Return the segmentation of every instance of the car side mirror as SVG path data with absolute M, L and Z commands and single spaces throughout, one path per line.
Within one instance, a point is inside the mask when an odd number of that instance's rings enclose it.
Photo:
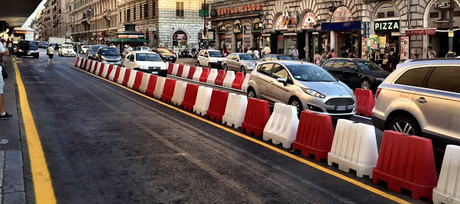
M 277 81 L 284 84 L 285 87 L 287 84 L 287 79 L 282 77 L 278 78 L 277 77 Z
M 236 59 L 236 61 L 239 61 L 239 59 Z

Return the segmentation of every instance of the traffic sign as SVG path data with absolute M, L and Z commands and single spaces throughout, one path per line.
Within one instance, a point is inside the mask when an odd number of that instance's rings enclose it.
M 454 31 L 450 30 L 448 32 L 448 37 L 454 37 Z
M 206 12 L 206 17 L 209 17 L 209 11 L 207 10 L 199 10 L 199 17 L 204 17 L 204 16 Z

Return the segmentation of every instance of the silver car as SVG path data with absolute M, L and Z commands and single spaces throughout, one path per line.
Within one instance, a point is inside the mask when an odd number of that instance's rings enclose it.
M 222 60 L 222 66 L 224 70 L 238 71 L 241 72 L 246 73 L 251 71 L 254 69 L 256 62 L 253 55 L 248 53 L 233 53 L 228 56 Z
M 391 129 L 411 135 L 423 136 L 432 139 L 434 145 L 442 148 L 447 144 L 460 144 L 460 59 L 435 59 L 433 60 L 416 60 L 402 64 L 386 78 L 378 88 L 375 97 L 375 105 L 372 120 L 374 126 L 382 130 Z
M 345 84 L 339 81 L 328 72 L 320 67 L 316 65 L 309 63 L 297 61 L 269 61 L 256 64 L 256 68 L 251 74 L 247 94 L 248 97 L 255 97 L 273 102 L 277 102 L 291 105 L 297 107 L 298 113 L 303 110 L 308 110 L 332 116 L 337 116 L 347 118 L 353 116 L 356 112 L 356 99 L 353 91 Z

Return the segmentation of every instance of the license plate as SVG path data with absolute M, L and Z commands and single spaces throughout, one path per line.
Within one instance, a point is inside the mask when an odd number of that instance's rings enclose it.
M 153 74 L 158 74 L 158 71 L 152 71 L 154 72 L 150 72 Z
M 347 110 L 347 106 L 336 106 L 335 109 L 337 111 L 342 111 Z

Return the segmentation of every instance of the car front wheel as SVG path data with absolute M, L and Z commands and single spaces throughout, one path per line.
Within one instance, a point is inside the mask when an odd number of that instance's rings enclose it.
M 298 98 L 293 98 L 289 101 L 289 105 L 296 107 L 298 116 L 300 116 L 300 114 L 303 109 L 303 108 L 302 104 Z
M 371 90 L 371 82 L 369 80 L 365 79 L 361 82 L 360 88 L 361 86 L 361 89 L 367 90 Z
M 401 115 L 403 116 L 398 116 L 392 120 L 389 126 L 388 125 L 388 129 L 404 133 L 410 135 L 422 136 L 422 133 L 418 124 L 413 118 L 407 116 Z
M 247 97 L 250 98 L 257 98 L 257 96 L 254 89 L 253 88 L 249 88 L 247 93 Z
M 223 66 L 223 70 L 228 71 L 228 67 L 227 64 L 224 64 Z
M 245 74 L 245 70 L 246 70 L 244 66 L 241 66 L 240 69 L 240 73 L 241 71 L 244 75 Z

